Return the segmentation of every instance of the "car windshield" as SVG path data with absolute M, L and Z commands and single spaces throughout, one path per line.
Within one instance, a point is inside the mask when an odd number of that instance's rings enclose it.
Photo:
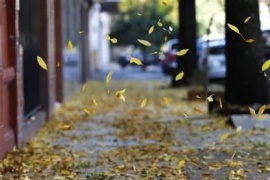
M 214 55 L 220 55 L 225 54 L 225 46 L 213 46 L 215 47 L 210 47 L 210 49 L 209 54 Z

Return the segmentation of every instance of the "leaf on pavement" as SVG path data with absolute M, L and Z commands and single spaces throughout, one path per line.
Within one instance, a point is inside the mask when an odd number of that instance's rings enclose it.
M 140 107 L 142 108 L 146 106 L 147 102 L 147 98 L 145 98 L 141 103 Z
M 213 102 L 213 98 L 212 97 L 214 94 L 211 95 L 206 98 L 206 101 L 211 102 Z
M 126 89 L 122 89 L 124 90 L 117 91 L 115 94 L 115 96 L 125 102 L 125 97 L 122 95 L 125 93 Z
M 185 160 L 181 160 L 180 162 L 179 160 L 178 167 L 181 168 L 182 168 L 185 163 Z
M 163 99 L 166 105 L 169 105 L 171 100 L 171 99 L 167 97 L 163 97 Z
M 37 59 L 39 66 L 48 71 L 47 65 L 44 61 L 40 56 L 37 56 Z
M 225 134 L 221 135 L 220 140 L 221 142 L 228 138 L 229 134 L 230 133 L 223 133 Z
M 252 43 L 256 40 L 252 39 L 246 39 L 245 42 L 250 43 Z
M 98 104 L 96 100 L 94 98 L 92 101 L 95 106 L 98 106 Z
M 66 124 L 64 126 L 63 124 L 60 128 L 61 130 L 65 130 L 65 131 L 73 129 L 72 128 L 70 125 Z

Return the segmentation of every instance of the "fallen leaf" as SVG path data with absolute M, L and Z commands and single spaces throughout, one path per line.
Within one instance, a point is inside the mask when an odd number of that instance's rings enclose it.
M 175 55 L 180 56 L 182 56 L 186 54 L 189 50 L 190 49 L 183 49 L 177 52 L 176 53 Z
M 220 140 L 221 142 L 228 138 L 229 134 L 230 133 L 224 133 L 220 138 Z
M 89 115 L 90 115 L 90 111 L 86 109 L 84 109 L 84 113 L 85 112 Z
M 140 107 L 142 108 L 146 106 L 147 102 L 147 98 L 145 98 L 141 103 Z
M 245 42 L 249 43 L 253 43 L 254 41 L 254 39 L 246 39 Z
M 145 46 L 151 46 L 151 43 L 145 40 L 139 39 L 138 40 L 139 42 Z
M 206 98 L 206 101 L 211 102 L 213 102 L 213 98 L 212 97 L 214 94 L 211 95 Z
M 182 161 L 179 161 L 178 166 L 179 168 L 183 168 L 181 167 L 185 164 L 185 160 L 180 160 Z
M 148 31 L 148 33 L 149 35 L 153 33 L 154 29 L 154 25 L 153 27 L 152 25 Z
M 73 45 L 70 39 L 68 42 L 68 46 L 67 46 L 69 51 L 72 51 L 73 49 Z
M 182 79 L 184 75 L 184 72 L 182 70 L 180 73 L 179 72 L 175 78 L 175 81 L 178 81 Z
M 241 35 L 242 36 L 238 28 L 235 26 L 231 24 L 227 23 L 228 27 L 233 31 Z
M 266 106 L 267 105 L 264 105 L 260 107 L 258 111 L 258 114 L 259 116 L 263 114 L 265 110 Z
M 112 71 L 108 73 L 106 77 L 106 82 L 107 84 L 110 83 L 113 73 Z
M 37 59 L 39 66 L 48 71 L 48 69 L 46 64 L 43 59 L 39 56 L 37 56 Z
M 81 91 L 84 92 L 86 88 L 86 85 L 83 85 Z
M 71 126 L 67 124 L 63 125 L 59 128 L 62 130 L 71 130 Z
M 130 57 L 130 63 L 134 63 L 138 65 L 143 65 L 143 64 L 139 59 L 134 57 Z
M 197 108 L 194 108 L 195 111 L 199 113 L 204 114 L 204 113 L 201 109 Z
M 92 100 L 94 105 L 97 106 L 98 106 L 98 104 L 96 100 L 94 99 Z
M 270 59 L 266 61 L 265 61 L 262 66 L 262 71 L 266 71 L 270 66 Z
M 256 115 L 256 112 L 253 108 L 249 107 L 248 108 L 251 115 Z
M 167 97 L 163 97 L 163 101 L 164 100 L 166 105 L 169 105 L 171 100 L 171 99 Z
M 251 18 L 251 16 L 247 17 L 244 21 L 244 23 L 247 23 Z
M 223 107 L 222 103 L 222 99 L 220 97 L 219 100 L 219 106 L 221 110 Z
M 163 26 L 163 22 L 162 24 L 161 19 L 159 19 L 157 23 L 158 26 L 161 27 Z
M 240 133 L 242 130 L 242 126 L 238 126 L 236 130 L 237 133 Z
M 124 90 L 117 91 L 115 94 L 115 96 L 125 102 L 125 97 L 122 95 L 125 93 L 126 89 L 122 89 Z
M 113 38 L 112 37 L 111 42 L 115 44 L 116 43 L 119 41 L 115 38 Z

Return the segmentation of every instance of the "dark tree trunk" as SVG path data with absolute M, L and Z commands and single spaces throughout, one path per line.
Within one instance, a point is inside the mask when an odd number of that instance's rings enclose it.
M 226 45 L 227 71 L 226 88 L 225 97 L 226 103 L 230 104 L 239 105 L 251 105 L 257 103 L 261 104 L 265 104 L 269 103 L 269 96 L 266 85 L 266 79 L 261 71 L 261 66 L 263 62 L 263 46 L 261 33 L 260 26 L 258 0 L 226 0 L 225 11 L 226 9 Z M 256 41 L 253 43 L 246 43 L 242 37 L 228 28 L 227 23 L 237 26 L 240 31 L 246 39 L 251 38 Z M 249 16 L 253 17 L 246 23 L 244 23 L 244 20 Z
M 178 58 L 178 65 L 177 70 L 173 73 L 171 85 L 174 87 L 180 86 L 180 85 L 188 83 L 188 82 L 191 77 L 193 73 L 193 71 L 196 66 L 196 17 L 195 4 L 195 0 L 179 0 L 179 21 L 180 26 L 179 31 L 180 49 L 189 49 L 189 51 L 186 55 L 179 57 Z M 178 81 L 175 81 L 175 76 L 182 71 L 186 74 L 185 75 L 182 80 Z

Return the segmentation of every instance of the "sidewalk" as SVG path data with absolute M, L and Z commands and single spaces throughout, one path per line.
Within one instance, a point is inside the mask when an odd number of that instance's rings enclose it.
M 108 86 L 103 82 L 90 82 L 85 87 L 85 92 L 79 92 L 66 104 L 59 108 L 56 114 L 51 120 L 38 134 L 26 148 L 15 151 L 7 156 L 0 164 L 0 171 L 3 179 L 22 179 L 27 180 L 52 179 L 56 180 L 73 179 L 113 179 L 117 180 L 126 179 L 138 180 L 143 179 L 165 180 L 186 179 L 266 179 L 270 177 L 269 144 L 270 131 L 254 130 L 237 132 L 226 123 L 226 118 L 220 117 L 209 117 L 206 113 L 206 101 L 186 102 L 186 89 L 160 89 L 161 83 L 157 82 L 113 82 Z M 125 96 L 126 103 L 115 97 L 115 92 L 126 88 Z M 140 107 L 144 97 L 148 100 L 145 107 Z M 92 102 L 94 98 L 96 103 Z

